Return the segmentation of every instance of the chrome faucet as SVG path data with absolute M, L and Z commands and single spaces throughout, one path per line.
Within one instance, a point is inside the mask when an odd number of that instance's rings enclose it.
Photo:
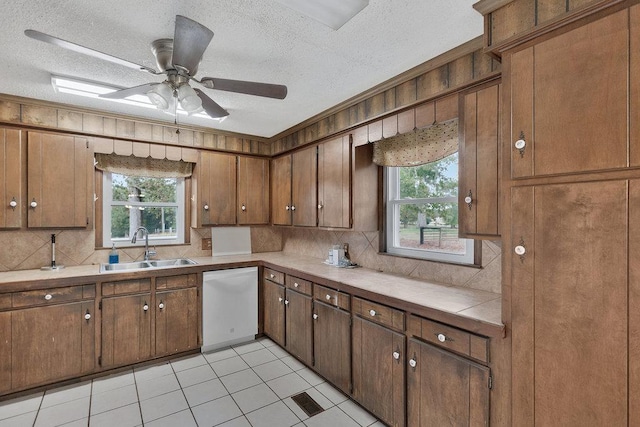
M 145 237 L 145 244 L 144 261 L 148 261 L 151 257 L 156 255 L 156 251 L 154 250 L 150 250 L 149 247 L 149 234 L 148 230 L 144 227 L 138 227 L 138 228 L 133 234 L 131 241 L 132 245 L 136 243 L 137 237 L 138 232 L 142 231 Z

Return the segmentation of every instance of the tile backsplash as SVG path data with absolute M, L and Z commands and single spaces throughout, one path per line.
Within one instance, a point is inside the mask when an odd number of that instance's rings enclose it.
M 470 267 L 390 256 L 378 253 L 378 232 L 331 231 L 309 228 L 258 226 L 251 228 L 252 252 L 281 251 L 315 257 L 320 261 L 326 258 L 328 247 L 338 243 L 349 243 L 349 255 L 353 261 L 364 267 L 395 274 L 409 276 L 440 283 L 473 288 L 499 293 L 501 289 L 501 249 L 498 243 L 483 241 L 482 268 Z M 95 233 L 91 230 L 18 230 L 14 231 L 0 231 L 0 271 L 36 269 L 50 264 L 51 256 L 50 238 L 52 233 L 56 233 L 56 264 L 67 266 L 98 264 L 108 261 L 109 248 L 95 249 Z M 211 237 L 210 228 L 191 229 L 191 243 L 186 245 L 156 246 L 157 258 L 198 257 L 211 256 L 211 250 L 202 250 L 202 239 Z M 143 259 L 143 247 L 118 248 L 121 263 Z

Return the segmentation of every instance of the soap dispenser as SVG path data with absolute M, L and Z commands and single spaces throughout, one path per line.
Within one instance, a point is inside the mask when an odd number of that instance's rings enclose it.
M 115 244 L 113 244 L 109 256 L 109 264 L 115 264 L 119 263 L 119 255 L 117 250 L 115 246 Z

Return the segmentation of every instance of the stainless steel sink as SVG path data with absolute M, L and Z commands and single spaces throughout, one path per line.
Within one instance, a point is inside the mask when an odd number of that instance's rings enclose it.
M 187 258 L 177 258 L 179 259 L 157 260 L 141 261 L 125 263 L 109 264 L 100 264 L 100 273 L 117 272 L 127 272 L 140 270 L 155 269 L 191 265 L 195 265 L 196 262 Z

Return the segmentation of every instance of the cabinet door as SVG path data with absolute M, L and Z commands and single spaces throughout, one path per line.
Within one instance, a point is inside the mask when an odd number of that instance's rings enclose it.
M 304 226 L 317 226 L 317 148 L 314 146 L 303 150 L 295 152 L 292 156 L 292 221 L 293 225 Z
M 623 10 L 541 42 L 511 55 L 509 62 L 511 117 L 511 132 L 510 136 L 512 171 L 513 178 L 627 167 L 628 126 L 629 26 L 628 10 Z M 520 149 L 515 147 L 516 140 L 524 140 L 526 145 Z
M 151 294 L 146 294 L 105 298 L 102 301 L 102 367 L 108 367 L 130 364 L 140 362 L 151 357 Z
M 409 359 L 407 371 L 407 426 L 412 427 L 424 427 L 449 425 L 456 426 L 489 426 L 489 368 L 474 363 L 425 343 L 410 339 L 407 352 Z
M 285 291 L 284 286 L 279 285 L 268 280 L 263 280 L 264 316 L 264 333 L 281 346 L 285 347 L 285 314 L 284 303 Z
M 23 149 L 22 136 L 22 131 L 15 129 L 0 128 L 0 202 L 2 205 L 0 208 L 0 228 L 20 228 L 22 225 L 22 209 L 25 204 L 22 198 L 22 193 L 23 171 L 27 168 L 25 164 L 26 160 Z M 13 208 L 12 203 L 16 205 Z
M 461 128 L 459 146 L 459 217 L 459 237 L 481 237 L 494 238 L 499 237 L 499 223 L 498 219 L 499 205 L 499 115 L 500 85 L 496 84 L 489 87 L 463 95 L 462 103 Z
M 72 303 L 19 310 L 11 312 L 12 360 L 12 389 L 16 390 L 77 376 L 93 371 L 94 365 L 95 343 L 94 344 L 95 326 L 93 313 L 94 301 Z M 90 319 L 85 319 L 86 314 L 90 315 Z
M 236 156 L 227 154 L 206 151 L 201 153 L 198 177 L 199 199 L 201 218 L 200 225 L 231 225 L 236 224 Z
M 193 349 L 198 347 L 198 304 L 197 287 L 161 292 L 156 292 L 155 351 L 156 356 L 171 354 Z
M 513 188 L 511 195 L 512 223 L 512 239 L 509 250 L 512 290 L 512 370 L 513 426 L 539 425 L 627 425 L 628 308 L 628 185 L 627 181 L 606 181 Z
M 322 227 L 330 227 L 349 228 L 351 216 L 351 191 L 350 168 L 351 162 L 349 136 L 345 136 L 323 143 L 318 146 L 318 220 L 318 225 Z
M 12 347 L 11 340 L 12 324 L 10 312 L 2 312 L 0 315 L 0 393 L 8 392 L 11 388 L 12 359 L 11 361 L 12 353 L 11 349 Z
M 33 132 L 28 132 L 28 196 L 27 205 L 35 202 L 37 206 L 28 208 L 28 227 L 86 227 L 89 223 L 89 201 L 88 192 L 92 188 L 90 179 L 92 156 L 86 138 L 62 135 Z
M 274 225 L 292 225 L 291 206 L 291 163 L 292 159 L 291 155 L 281 157 L 271 160 L 271 194 L 272 198 L 271 213 L 272 221 Z
M 390 426 L 400 427 L 405 425 L 405 336 L 383 327 L 357 317 L 353 317 L 353 397 L 365 407 Z
M 351 391 L 351 336 L 350 317 L 349 313 L 319 302 L 314 301 L 314 325 L 313 329 L 314 343 L 314 368 L 329 381 L 349 395 Z
M 285 316 L 286 322 L 286 347 L 288 351 L 308 365 L 311 366 L 313 362 L 313 344 L 312 321 L 312 297 L 287 289 L 285 302 L 286 310 Z
M 255 158 L 238 156 L 238 210 L 237 212 L 238 224 L 269 224 L 269 159 Z

